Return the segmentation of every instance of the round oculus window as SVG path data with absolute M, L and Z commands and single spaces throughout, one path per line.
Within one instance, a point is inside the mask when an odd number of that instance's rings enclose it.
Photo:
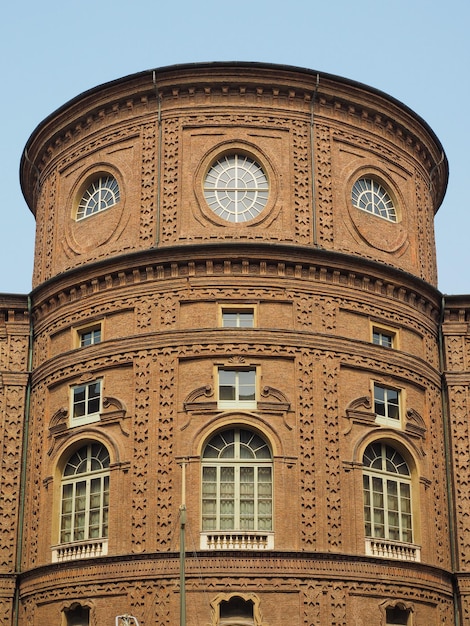
M 117 180 L 112 176 L 101 176 L 93 181 L 84 192 L 77 209 L 76 219 L 77 221 L 104 210 L 113 206 L 119 201 L 120 197 L 119 186 Z
M 216 215 L 225 220 L 233 223 L 246 222 L 256 218 L 266 206 L 269 192 L 269 186 L 267 177 L 260 164 L 253 159 L 243 154 L 229 154 L 220 158 L 210 167 L 204 182 L 204 196 L 210 208 Z
M 353 206 L 359 209 L 370 213 L 392 222 L 397 222 L 397 215 L 392 198 L 386 189 L 382 185 L 372 178 L 361 178 L 354 183 L 352 190 L 352 200 Z

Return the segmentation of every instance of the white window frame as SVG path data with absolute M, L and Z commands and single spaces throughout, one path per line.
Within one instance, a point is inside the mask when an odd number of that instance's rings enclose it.
M 220 309 L 219 325 L 224 328 L 237 328 L 241 329 L 250 328 L 254 328 L 256 324 L 255 313 L 255 309 L 253 306 L 243 305 L 238 306 L 234 305 L 227 306 L 223 304 Z M 243 323 L 243 317 L 251 317 L 251 324 Z M 228 323 L 229 321 L 228 316 L 232 316 L 235 318 L 233 324 Z
M 222 366 L 217 368 L 217 388 L 218 408 L 225 409 L 235 408 L 256 409 L 257 405 L 257 367 L 248 367 L 242 368 Z M 222 397 L 226 394 L 220 390 L 223 388 L 232 388 L 234 397 L 229 399 Z M 252 398 L 246 399 L 243 398 L 243 390 L 246 388 L 253 388 Z M 253 377 L 253 381 L 244 382 L 244 380 L 249 378 L 248 374 Z M 233 378 L 232 382 L 229 378 Z
M 402 395 L 402 390 L 374 381 L 372 391 L 374 406 L 374 411 L 376 415 L 376 422 L 385 425 L 400 429 L 402 425 L 402 404 L 403 400 Z M 377 409 L 383 406 L 383 411 Z
M 80 384 L 71 387 L 70 427 L 74 427 L 99 421 L 102 409 L 103 389 L 103 379 L 95 379 L 95 380 Z M 80 390 L 83 390 L 83 399 L 79 398 Z M 83 404 L 84 411 L 82 412 L 78 407 Z M 92 389 L 98 384 L 98 394 L 96 394 L 96 389 Z
M 387 542 L 394 544 L 398 543 L 413 544 L 414 530 L 412 475 L 409 465 L 398 450 L 390 444 L 382 442 L 374 442 L 366 448 L 363 458 L 363 485 L 365 538 Z M 375 454 L 372 464 L 366 465 L 365 459 L 367 453 L 370 459 Z M 389 470 L 392 465 L 396 470 Z
M 230 223 L 245 223 L 257 218 L 263 211 L 268 203 L 270 187 L 268 177 L 262 164 L 255 158 L 239 151 L 228 153 L 220 155 L 213 161 L 206 174 L 203 185 L 203 192 L 206 203 L 216 216 Z
M 110 473 L 109 468 L 110 460 L 108 451 L 104 445 L 96 442 L 90 442 L 80 448 L 70 456 L 64 468 L 61 484 L 59 539 L 59 546 L 66 544 L 79 544 L 80 548 L 76 550 L 71 549 L 65 552 L 63 546 L 60 553 L 72 555 L 76 558 L 82 558 L 86 556 L 95 556 L 91 553 L 96 550 L 96 543 L 108 538 L 109 488 Z
M 398 218 L 397 211 L 394 200 L 388 189 L 380 182 L 370 175 L 366 175 L 357 179 L 353 185 L 351 193 L 352 203 L 354 207 L 391 223 L 398 223 Z
M 218 534 L 223 536 L 227 548 L 235 548 L 243 535 L 248 537 L 246 547 L 253 547 L 257 540 L 256 535 L 266 535 L 266 548 L 268 544 L 268 535 L 272 535 L 273 527 L 273 499 L 274 495 L 272 454 L 267 442 L 264 438 L 248 428 L 231 428 L 214 435 L 207 443 L 202 454 L 201 473 L 201 524 L 202 534 L 213 536 Z M 244 476 L 250 480 L 244 481 Z M 217 539 L 212 540 L 217 544 Z

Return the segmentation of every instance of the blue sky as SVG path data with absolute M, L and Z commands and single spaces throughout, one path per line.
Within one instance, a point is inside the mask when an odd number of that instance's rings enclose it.
M 19 164 L 24 145 L 36 126 L 49 114 L 76 95 L 95 86 L 132 73 L 173 64 L 212 61 L 251 61 L 294 65 L 349 78 L 379 89 L 408 105 L 431 126 L 444 146 L 451 167 L 448 192 L 435 220 L 439 270 L 439 289 L 446 294 L 470 293 L 470 195 L 463 185 L 470 177 L 467 168 L 469 164 L 470 116 L 467 111 L 470 90 L 470 39 L 468 32 L 470 5 L 466 0 L 366 0 L 323 2 L 312 0 L 233 2 L 206 0 L 202 3 L 180 0 L 164 3 L 160 0 L 90 0 L 70 1 L 44 0 L 40 3 L 28 1 L 4 4 L 0 26 L 0 57 L 2 61 L 2 82 L 0 104 L 0 179 L 2 183 L 0 242 L 0 293 L 25 293 L 30 292 L 35 222 L 24 201 L 19 184 Z

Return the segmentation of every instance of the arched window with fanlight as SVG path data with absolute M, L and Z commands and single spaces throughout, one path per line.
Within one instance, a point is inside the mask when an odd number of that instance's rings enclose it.
M 375 442 L 368 445 L 363 456 L 363 476 L 364 510 L 366 545 L 374 556 L 382 556 L 392 558 L 403 558 L 407 560 L 418 560 L 419 555 L 415 547 L 400 546 L 400 544 L 413 544 L 412 485 L 412 478 L 410 468 L 402 454 L 391 445 L 385 442 Z
M 118 181 L 113 175 L 102 174 L 89 182 L 79 201 L 76 213 L 76 221 L 79 221 L 112 207 L 118 203 L 120 199 L 120 193 Z
M 61 501 L 59 546 L 56 550 L 56 561 L 98 556 L 106 553 L 108 532 L 109 484 L 109 475 L 110 457 L 107 448 L 100 443 L 91 442 L 82 446 L 71 455 L 64 467 L 61 483 Z
M 205 445 L 202 456 L 202 521 L 203 547 L 214 548 L 266 548 L 270 542 L 269 537 L 273 528 L 273 472 L 271 451 L 266 441 L 258 434 L 246 428 L 230 428 L 214 435 Z

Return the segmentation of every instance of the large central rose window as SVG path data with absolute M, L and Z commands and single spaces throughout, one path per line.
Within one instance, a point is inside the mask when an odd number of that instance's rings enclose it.
M 217 160 L 209 169 L 204 184 L 204 196 L 210 208 L 216 215 L 225 220 L 233 223 L 246 222 L 256 218 L 265 207 L 268 199 L 269 189 L 268 179 L 260 164 L 248 156 L 239 153 L 225 155 Z

